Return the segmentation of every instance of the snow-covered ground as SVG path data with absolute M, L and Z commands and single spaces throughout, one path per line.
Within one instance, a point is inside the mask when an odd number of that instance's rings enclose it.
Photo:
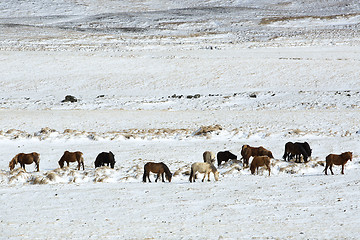
M 42 0 L 38 1 L 0 1 L 0 203 L 0 239 L 298 239 L 357 239 L 360 233 L 359 189 L 360 109 L 360 4 L 350 0 L 304 1 L 283 0 L 233 1 L 175 1 L 167 2 L 156 0 L 134 1 L 89 0 L 79 1 Z M 243 144 L 265 147 L 273 152 L 270 177 L 265 170 L 255 177 L 238 161 L 231 161 L 219 167 L 220 181 L 216 181 L 190 183 L 188 172 L 192 163 L 202 161 L 202 153 L 207 150 L 215 152 L 229 150 L 239 157 Z M 281 160 L 287 141 L 308 141 L 314 151 L 310 162 L 301 164 Z M 148 161 L 165 162 L 174 175 L 171 183 L 142 183 L 143 166 Z M 335 176 L 324 176 L 324 161 L 327 154 L 353 151 L 353 160 L 345 165 L 345 175 L 341 175 L 339 166 L 334 167 Z M 26 166 L 27 173 L 18 167 L 9 172 L 9 162 L 18 152 L 40 152 L 40 172 L 36 172 L 33 165 Z M 59 169 L 58 161 L 65 150 L 84 152 L 85 170 L 76 170 L 75 163 L 64 169 Z M 112 151 L 117 162 L 114 169 L 104 167 L 94 170 L 94 160 L 99 152 Z M 66 95 L 76 96 L 77 102 L 62 102 Z

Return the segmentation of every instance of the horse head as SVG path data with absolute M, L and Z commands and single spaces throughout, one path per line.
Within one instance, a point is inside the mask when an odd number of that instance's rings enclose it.
M 344 157 L 344 158 L 349 160 L 352 161 L 352 152 L 346 152 L 342 154 Z
M 62 168 L 64 167 L 64 160 L 60 159 L 58 162 L 61 169 Z
M 116 162 L 115 159 L 115 155 L 110 151 L 109 153 L 109 157 L 111 169 L 112 167 L 113 169 Z
M 19 154 L 16 155 L 16 156 L 12 158 L 13 159 L 9 162 L 9 166 L 10 170 L 13 170 L 14 169 L 16 164 L 18 164 L 18 158 Z
M 231 151 L 226 151 L 228 156 L 228 158 L 234 160 L 232 159 L 237 159 L 237 156 L 230 152 Z
M 171 172 L 170 174 L 165 174 L 166 178 L 169 182 L 171 182 L 172 176 Z

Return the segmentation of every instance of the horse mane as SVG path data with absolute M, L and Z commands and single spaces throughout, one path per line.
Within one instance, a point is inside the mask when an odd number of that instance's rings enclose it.
M 172 174 L 167 166 L 167 165 L 162 162 L 161 163 L 164 168 L 164 172 L 165 170 L 166 175 L 171 176 L 172 176 Z
M 17 153 L 19 154 L 15 155 L 9 163 L 9 168 L 11 169 L 15 168 L 15 165 L 18 164 L 18 156 L 22 153 Z
M 216 165 L 210 164 L 210 167 L 213 173 L 214 171 L 214 174 L 217 170 L 218 169 L 214 166 Z
M 15 159 L 15 156 L 9 163 L 9 168 L 12 169 L 14 168 L 17 163 Z
M 352 152 L 345 152 L 341 154 L 342 157 L 347 158 L 351 160 L 352 158 Z

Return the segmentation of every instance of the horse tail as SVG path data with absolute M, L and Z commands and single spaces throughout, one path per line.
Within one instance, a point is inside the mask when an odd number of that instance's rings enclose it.
M 143 181 L 144 182 L 146 182 L 146 174 L 147 176 L 146 163 L 144 167 Z
M 286 162 L 287 152 L 287 146 L 285 143 L 285 148 L 283 158 Z
M 81 156 L 81 162 L 83 169 L 84 170 L 85 170 L 84 165 L 84 159 L 82 155 Z
M 192 182 L 192 178 L 194 173 L 193 168 L 191 168 L 190 177 L 189 176 L 189 181 Z

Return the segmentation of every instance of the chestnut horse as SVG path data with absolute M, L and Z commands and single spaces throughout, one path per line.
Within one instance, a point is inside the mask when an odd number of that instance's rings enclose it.
M 10 170 L 13 170 L 15 166 L 15 165 L 19 163 L 24 170 L 26 171 L 25 168 L 25 164 L 31 164 L 34 162 L 38 172 L 39 170 L 40 154 L 35 152 L 31 152 L 33 153 L 24 154 L 26 153 L 20 153 L 15 156 L 9 163 L 9 166 Z
M 163 162 L 157 163 L 151 162 L 149 162 L 144 165 L 143 183 L 144 182 L 146 182 L 146 177 L 150 183 L 151 182 L 149 176 L 151 171 L 152 172 L 157 174 L 157 178 L 155 180 L 156 183 L 159 178 L 162 177 L 162 182 L 165 182 L 164 178 L 164 174 L 165 172 L 166 179 L 170 182 L 171 182 L 172 176 L 172 174 L 169 169 Z
M 250 169 L 252 174 L 255 174 L 255 169 L 257 172 L 258 175 L 258 170 L 260 166 L 266 166 L 269 172 L 269 177 L 270 175 L 270 157 L 266 156 L 255 156 L 252 161 L 250 165 Z
M 332 176 L 334 174 L 332 170 L 332 166 L 335 165 L 342 165 L 341 175 L 342 174 L 344 174 L 344 166 L 347 162 L 348 160 L 352 161 L 352 152 L 345 152 L 339 155 L 335 154 L 329 154 L 326 158 L 326 166 L 324 170 L 325 171 L 325 175 L 327 175 L 327 169 L 329 168 L 331 172 Z
M 243 160 L 244 158 L 244 166 L 248 166 L 249 164 L 249 159 L 252 155 L 254 157 L 257 156 L 267 156 L 271 158 L 274 158 L 271 151 L 268 150 L 261 146 L 259 147 L 252 147 L 248 145 L 244 145 L 243 144 L 241 153 Z
M 208 176 L 208 181 L 210 181 L 210 173 L 213 172 L 215 180 L 218 181 L 219 177 L 219 173 L 214 165 L 210 163 L 206 162 L 196 162 L 198 163 L 193 163 L 191 167 L 191 171 L 189 179 L 190 182 L 195 182 L 195 176 L 197 172 L 204 173 L 204 177 L 203 177 L 202 181 L 203 183 L 206 176 L 207 174 Z
M 58 162 L 60 166 L 60 168 L 63 168 L 64 166 L 64 162 L 68 163 L 67 164 L 67 167 L 69 167 L 69 163 L 72 162 L 78 162 L 78 170 L 80 170 L 80 166 L 82 165 L 84 171 L 84 161 L 83 156 L 82 158 L 83 153 L 79 151 L 73 152 L 65 151 L 63 155 L 59 161 Z

